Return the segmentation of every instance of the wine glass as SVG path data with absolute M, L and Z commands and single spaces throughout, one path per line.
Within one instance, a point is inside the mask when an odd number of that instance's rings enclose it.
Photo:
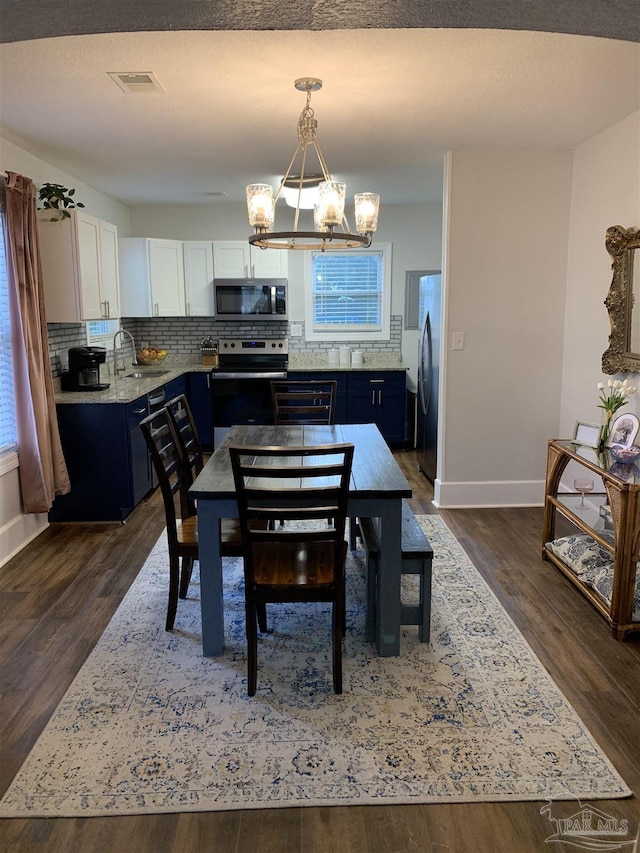
M 592 492 L 594 488 L 594 483 L 593 479 L 585 478 L 576 478 L 574 481 L 574 487 L 577 492 L 581 493 L 581 501 L 577 506 L 578 509 L 585 509 L 587 506 L 584 501 L 585 494 Z

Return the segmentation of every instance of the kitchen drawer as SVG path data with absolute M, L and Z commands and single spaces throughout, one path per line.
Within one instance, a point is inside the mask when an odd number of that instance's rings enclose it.
M 147 398 L 146 395 L 139 398 L 126 406 L 126 416 L 127 428 L 131 429 L 138 425 L 143 418 L 148 414 L 148 409 Z

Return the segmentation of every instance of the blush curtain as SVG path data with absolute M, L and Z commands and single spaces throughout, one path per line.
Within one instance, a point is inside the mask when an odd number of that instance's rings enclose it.
M 70 492 L 70 484 L 59 435 L 50 365 L 36 214 L 36 192 L 34 183 L 28 178 L 8 171 L 5 189 L 7 265 L 15 391 L 15 405 L 18 439 L 19 476 L 23 509 L 24 513 L 44 513 L 50 509 L 55 495 Z

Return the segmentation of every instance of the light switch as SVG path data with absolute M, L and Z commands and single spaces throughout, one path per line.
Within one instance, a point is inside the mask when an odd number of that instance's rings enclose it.
M 452 350 L 464 350 L 464 332 L 452 332 Z
M 290 329 L 290 333 L 292 337 L 298 337 L 302 336 L 302 325 L 298 323 L 292 323 Z

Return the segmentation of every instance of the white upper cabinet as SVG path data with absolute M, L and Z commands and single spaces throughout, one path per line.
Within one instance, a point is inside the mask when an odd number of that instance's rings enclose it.
M 214 316 L 213 272 L 213 243 L 209 241 L 184 241 L 183 246 L 186 307 L 186 316 Z
M 213 253 L 214 273 L 216 278 L 286 278 L 288 274 L 288 265 L 287 250 L 254 248 L 244 241 L 213 241 Z
M 185 292 L 182 241 L 145 238 L 121 238 L 119 242 L 121 295 L 121 303 L 122 315 L 132 317 L 185 316 Z
M 101 275 L 102 281 L 101 292 L 103 300 L 106 304 L 106 319 L 120 318 L 120 294 L 119 271 L 118 236 L 117 227 L 105 221 L 100 220 L 100 243 Z
M 65 323 L 117 318 L 120 314 L 117 227 L 81 211 L 72 209 L 70 218 L 54 222 L 49 221 L 50 211 L 41 211 L 38 215 L 38 225 L 47 321 L 53 323 Z

